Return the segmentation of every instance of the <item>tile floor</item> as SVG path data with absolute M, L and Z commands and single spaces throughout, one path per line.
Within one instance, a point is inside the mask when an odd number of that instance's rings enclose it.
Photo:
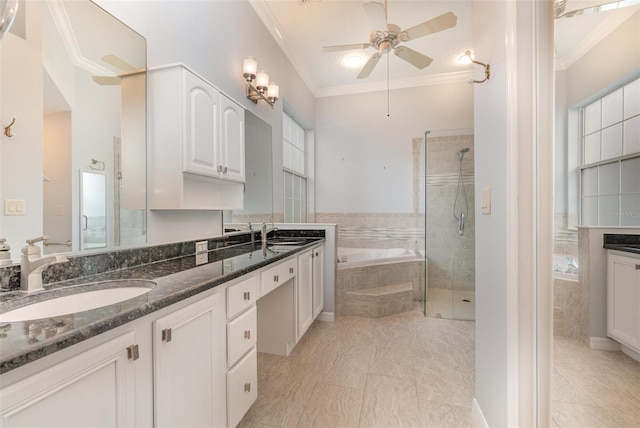
M 339 318 L 333 323 L 316 321 L 288 358 L 260 353 L 258 357 L 258 399 L 240 424 L 241 428 L 295 427 L 471 427 L 471 405 L 474 389 L 474 323 L 426 317 L 417 309 L 409 313 L 378 319 L 347 317 Z M 576 341 L 556 336 L 554 343 L 553 427 L 640 427 L 640 364 L 619 352 L 595 351 Z
M 459 290 L 435 288 L 429 288 L 427 302 L 427 316 L 449 319 L 467 320 L 471 321 L 475 319 L 475 292 L 467 290 Z
M 288 358 L 260 353 L 258 361 L 258 399 L 239 425 L 243 428 L 278 427 L 471 427 L 471 406 L 474 388 L 474 345 L 475 327 L 473 322 L 426 318 L 418 310 L 380 319 L 347 317 L 339 318 L 333 323 L 315 322 Z
M 621 352 L 597 351 L 580 342 L 556 336 L 554 340 L 554 359 L 552 416 L 555 427 L 640 427 L 640 363 L 630 358 Z

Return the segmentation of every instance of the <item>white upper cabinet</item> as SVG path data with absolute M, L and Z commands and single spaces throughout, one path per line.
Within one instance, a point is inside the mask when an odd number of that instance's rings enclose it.
M 181 64 L 175 64 L 149 70 L 149 106 L 150 136 L 149 159 L 149 209 L 243 209 L 243 185 L 245 177 L 244 109 L 205 80 Z

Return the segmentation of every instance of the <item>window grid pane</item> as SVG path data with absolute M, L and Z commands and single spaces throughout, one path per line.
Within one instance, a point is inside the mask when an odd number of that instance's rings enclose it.
M 581 112 L 583 125 L 581 139 L 582 165 L 580 169 L 581 197 L 581 224 L 592 226 L 640 226 L 640 173 L 638 172 L 640 164 L 640 78 L 612 92 L 583 108 Z M 594 163 L 598 164 L 590 167 L 584 166 Z

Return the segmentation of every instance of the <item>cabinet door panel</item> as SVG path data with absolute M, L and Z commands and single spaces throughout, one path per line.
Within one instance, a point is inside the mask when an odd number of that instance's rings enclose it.
M 615 339 L 636 350 L 640 350 L 640 270 L 636 269 L 636 265 L 640 264 L 640 259 L 626 257 L 610 254 L 608 258 L 608 334 Z
M 217 148 L 220 133 L 218 120 L 220 105 L 220 95 L 218 91 L 189 72 L 185 71 L 186 95 L 185 105 L 186 109 L 186 136 L 183 159 L 183 171 L 213 177 L 219 176 L 218 168 L 221 164 L 220 154 Z
M 225 371 L 226 367 L 224 306 L 222 302 L 221 294 L 215 294 L 154 322 L 154 376 L 156 427 L 213 427 L 222 426 L 226 424 L 225 393 Z
M 257 398 L 257 356 L 255 348 L 254 348 L 228 372 L 227 379 L 228 387 L 228 426 L 231 428 L 236 427 L 246 413 Z
M 7 387 L 0 390 L 0 426 L 7 427 L 117 427 L 135 426 L 135 402 L 136 398 L 135 383 L 135 362 L 127 358 L 127 347 L 135 344 L 135 334 L 130 332 Z
M 311 250 L 301 253 L 298 257 L 298 274 L 296 278 L 297 286 L 297 341 L 301 338 L 313 322 L 313 303 L 312 299 L 313 293 L 313 262 L 312 258 L 313 252 Z
M 245 180 L 245 162 L 244 121 L 244 110 L 237 104 L 223 96 L 221 98 L 222 119 L 221 130 L 221 143 L 222 163 L 224 167 L 222 178 L 230 180 L 244 182 Z
M 313 313 L 314 320 L 322 311 L 324 307 L 324 246 L 321 246 L 313 249 L 314 254 L 313 261 L 313 304 L 314 308 Z

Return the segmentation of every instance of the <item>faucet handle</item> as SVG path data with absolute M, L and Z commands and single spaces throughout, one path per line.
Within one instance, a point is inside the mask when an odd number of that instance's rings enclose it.
M 40 255 L 41 253 L 41 248 L 38 246 L 33 244 L 43 241 L 49 238 L 48 236 L 44 235 L 42 236 L 37 238 L 25 240 L 28 245 L 22 248 L 22 254 L 29 256 L 32 255 Z
M 27 239 L 26 242 L 27 244 L 31 245 L 38 242 L 44 241 L 50 238 L 48 237 L 50 236 L 44 235 L 37 238 L 31 239 Z

